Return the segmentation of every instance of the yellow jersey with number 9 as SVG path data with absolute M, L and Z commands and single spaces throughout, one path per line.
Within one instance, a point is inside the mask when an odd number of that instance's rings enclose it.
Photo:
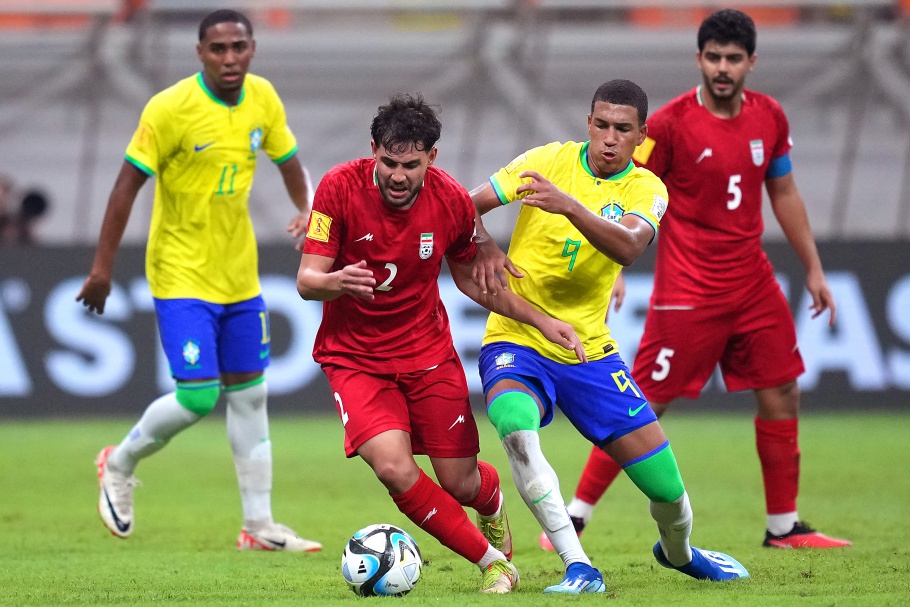
M 518 279 L 508 276 L 510 289 L 547 315 L 571 323 L 583 342 L 588 359 L 595 360 L 616 352 L 618 348 L 605 323 L 611 292 L 621 266 L 596 249 L 565 216 L 522 205 L 512 236 L 508 255 L 525 277 Z M 635 214 L 650 223 L 656 236 L 661 218 L 667 207 L 667 189 L 651 171 L 636 167 L 632 162 L 622 171 L 607 178 L 597 177 L 590 169 L 587 156 L 588 143 L 556 142 L 525 152 L 489 179 L 502 204 L 507 204 L 525 196 L 516 194 L 516 188 L 532 180 L 518 176 L 525 171 L 535 171 L 606 221 L 619 222 L 625 214 Z M 482 344 L 508 342 L 526 346 L 553 360 L 569 364 L 578 362 L 573 352 L 553 344 L 534 328 L 491 312 Z
M 145 107 L 138 126 L 126 151 L 126 160 L 143 172 L 157 179 L 146 257 L 146 272 L 153 297 L 162 299 L 193 298 L 220 304 L 236 303 L 257 296 L 261 290 L 258 275 L 258 254 L 248 203 L 258 154 L 261 149 L 277 164 L 290 159 L 297 151 L 296 140 L 287 125 L 283 104 L 269 81 L 247 73 L 238 104 L 230 107 L 209 91 L 200 73 L 183 80 L 154 96 Z

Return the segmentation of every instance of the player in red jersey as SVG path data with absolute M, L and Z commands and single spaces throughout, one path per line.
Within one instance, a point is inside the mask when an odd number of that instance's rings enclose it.
M 374 471 L 404 515 L 450 549 L 479 566 L 483 574 L 482 593 L 507 593 L 518 585 L 519 575 L 510 561 L 513 548 L 496 469 L 478 460 L 479 438 L 469 401 L 465 373 L 456 352 L 437 284 L 444 256 L 458 288 L 487 308 L 533 326 L 549 339 L 586 359 L 578 337 L 570 325 L 542 314 L 512 292 L 483 292 L 470 278 L 477 249 L 474 239 L 474 206 L 466 190 L 447 174 L 433 166 L 441 126 L 434 111 L 420 96 L 397 95 L 379 110 L 371 126 L 373 156 L 338 165 L 326 174 L 316 192 L 297 280 L 301 297 L 326 302 L 313 356 L 326 373 L 345 432 L 346 456 L 359 455 Z M 438 480 L 438 486 L 418 467 L 413 454 L 428 454 Z M 478 514 L 478 528 L 471 524 L 462 506 L 472 507 Z
M 813 299 L 814 318 L 829 309 L 831 326 L 835 320 L 835 303 L 826 281 L 806 213 L 791 170 L 789 126 L 783 110 L 773 98 L 744 88 L 746 76 L 754 68 L 756 32 L 752 19 L 738 10 L 724 9 L 709 16 L 699 27 L 697 62 L 704 84 L 668 103 L 648 120 L 649 136 L 636 152 L 635 160 L 659 176 L 667 186 L 671 205 L 663 223 L 657 256 L 654 286 L 642 340 L 633 367 L 633 376 L 659 417 L 677 397 L 697 398 L 718 363 L 729 391 L 753 390 L 757 398 L 756 441 L 766 496 L 767 528 L 763 546 L 781 548 L 833 548 L 850 546 L 852 542 L 821 535 L 799 519 L 796 503 L 800 466 L 797 425 L 799 404 L 797 378 L 804 370 L 790 310 L 762 247 L 762 184 L 766 188 L 776 218 L 807 271 L 806 286 Z M 622 469 L 596 446 L 592 451 L 568 510 L 578 533 L 590 519 L 595 504 Z M 551 548 L 544 535 L 540 537 L 541 546 Z

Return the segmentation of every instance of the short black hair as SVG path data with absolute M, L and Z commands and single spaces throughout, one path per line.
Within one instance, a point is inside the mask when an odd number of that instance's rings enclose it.
M 221 9 L 213 12 L 204 17 L 199 26 L 199 41 L 202 42 L 208 29 L 213 26 L 222 23 L 238 23 L 244 26 L 251 38 L 253 35 L 253 29 L 251 23 L 247 17 L 241 13 L 237 11 L 229 9 Z
M 735 44 L 743 48 L 751 58 L 755 51 L 757 35 L 755 25 L 751 17 L 741 11 L 734 9 L 721 9 L 708 16 L 702 23 L 698 31 L 697 40 L 699 52 L 703 51 L 705 45 L 712 40 L 721 45 Z
M 645 124 L 648 114 L 648 99 L 646 93 L 636 84 L 630 80 L 617 79 L 602 83 L 595 93 L 591 105 L 591 113 L 595 112 L 594 107 L 597 102 L 604 102 L 619 105 L 625 105 L 633 107 L 637 110 L 639 123 L 639 127 Z
M 434 147 L 441 134 L 441 125 L 435 109 L 426 102 L 421 94 L 398 93 L 390 97 L 388 104 L 379 107 L 371 125 L 371 137 L 377 147 L 383 147 L 389 151 L 398 151 L 413 145 L 416 150 L 429 151 Z

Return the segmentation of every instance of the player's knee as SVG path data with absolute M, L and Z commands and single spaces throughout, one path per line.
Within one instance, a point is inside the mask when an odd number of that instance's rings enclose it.
M 664 503 L 675 502 L 686 492 L 676 461 L 669 444 L 665 442 L 665 446 L 645 459 L 623 468 L 633 482 L 651 501 Z
M 497 395 L 490 403 L 487 410 L 488 416 L 492 424 L 496 429 L 501 440 L 513 432 L 522 431 L 538 431 L 540 427 L 540 411 L 537 403 L 531 395 L 520 390 L 507 390 Z
M 181 382 L 177 384 L 176 395 L 177 400 L 184 408 L 198 416 L 203 417 L 212 412 L 216 406 L 220 393 L 220 384 L 217 380 L 212 382 L 194 383 Z

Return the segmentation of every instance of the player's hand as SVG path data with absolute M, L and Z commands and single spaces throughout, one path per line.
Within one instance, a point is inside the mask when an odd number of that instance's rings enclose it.
M 342 269 L 335 273 L 341 293 L 350 295 L 361 299 L 370 300 L 374 300 L 374 288 L 377 282 L 373 277 L 373 272 L 367 268 L 367 264 L 365 260 L 361 260 L 360 262 L 343 267 Z
M 90 312 L 95 312 L 99 315 L 103 313 L 106 300 L 111 290 L 111 279 L 101 278 L 93 275 L 89 275 L 76 298 L 76 302 L 82 302 L 83 306 Z
M 812 318 L 816 318 L 826 310 L 830 310 L 829 326 L 833 326 L 836 319 L 836 305 L 832 294 L 826 280 L 824 273 L 820 270 L 811 271 L 807 274 L 806 283 L 807 289 L 811 296 L 813 301 L 809 308 L 813 311 Z
M 295 241 L 295 250 L 302 250 L 304 240 L 303 236 L 307 230 L 309 213 L 305 211 L 298 214 L 291 220 L 287 228 L 287 230 Z
M 548 317 L 538 328 L 544 336 L 553 343 L 565 349 L 574 351 L 579 361 L 586 363 L 587 359 L 582 342 L 571 325 L 563 321 Z
M 508 289 L 508 281 L 506 272 L 519 279 L 524 276 L 506 255 L 492 239 L 478 240 L 476 244 L 477 252 L 472 265 L 472 280 L 481 290 L 485 294 L 489 293 L 496 295 L 499 291 Z
M 626 287 L 624 277 L 621 271 L 617 276 L 610 296 L 614 311 L 619 311 L 626 295 Z M 607 313 L 605 317 L 605 322 L 609 320 L 610 306 L 608 303 Z
M 531 182 L 523 184 L 516 189 L 517 194 L 528 192 L 533 192 L 521 199 L 522 204 L 539 208 L 547 212 L 555 214 L 565 214 L 576 200 L 565 193 L 536 171 L 525 171 L 520 174 L 520 178 L 530 178 Z

